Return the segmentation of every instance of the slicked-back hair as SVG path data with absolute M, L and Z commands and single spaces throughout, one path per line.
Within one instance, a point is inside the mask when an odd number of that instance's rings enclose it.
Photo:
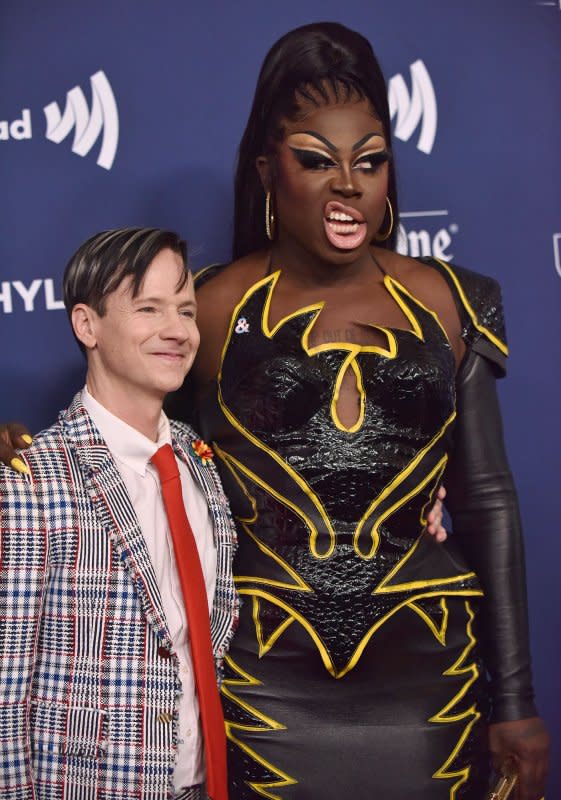
M 301 99 L 318 105 L 330 103 L 334 96 L 338 100 L 366 99 L 381 122 L 388 149 L 391 155 L 391 140 L 390 117 L 386 83 L 370 43 L 360 34 L 338 23 L 322 22 L 306 25 L 292 30 L 276 42 L 266 56 L 260 72 L 249 118 L 239 147 L 235 186 L 233 258 L 239 258 L 269 245 L 265 229 L 264 192 L 255 164 L 257 157 L 271 152 L 273 144 L 283 136 L 281 124 L 283 119 L 296 119 L 301 108 Z M 397 235 L 398 203 L 394 162 L 389 158 L 388 193 L 396 222 L 391 236 L 379 246 L 394 249 Z M 382 229 L 390 225 L 387 212 Z
M 84 303 L 94 309 L 99 316 L 104 316 L 106 298 L 116 290 L 127 277 L 132 277 L 130 286 L 132 297 L 136 297 L 140 290 L 143 280 L 152 261 L 162 250 L 169 249 L 181 256 L 184 267 L 184 273 L 178 282 L 177 291 L 182 290 L 189 278 L 189 268 L 187 262 L 187 245 L 175 232 L 153 228 L 132 227 L 105 231 L 95 234 L 82 244 L 68 262 L 63 276 L 63 299 L 69 319 L 76 304 Z M 85 352 L 83 344 L 77 340 L 81 350 Z

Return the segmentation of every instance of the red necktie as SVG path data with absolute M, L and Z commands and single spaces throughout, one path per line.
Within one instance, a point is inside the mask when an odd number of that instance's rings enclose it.
M 225 725 L 216 679 L 210 629 L 207 593 L 196 543 L 184 506 L 179 471 L 171 445 L 167 444 L 159 449 L 151 459 L 159 474 L 164 504 L 173 541 L 177 570 L 181 586 L 188 624 L 191 654 L 200 709 L 205 755 L 207 793 L 212 800 L 228 800 Z

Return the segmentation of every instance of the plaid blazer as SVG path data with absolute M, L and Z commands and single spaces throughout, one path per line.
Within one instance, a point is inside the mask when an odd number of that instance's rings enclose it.
M 53 426 L 37 436 L 31 448 L 22 454 L 32 474 L 22 475 L 0 466 L 0 797 L 15 800 L 155 800 L 174 797 L 172 783 L 177 741 L 177 700 L 181 690 L 178 659 L 174 653 L 150 557 L 130 499 L 112 456 L 77 395 Z M 187 424 L 171 422 L 172 438 L 176 457 L 193 464 L 210 509 L 217 548 L 217 580 L 211 627 L 217 674 L 237 620 L 237 602 L 232 575 L 232 559 L 236 536 L 228 505 L 214 463 L 201 464 L 191 446 L 196 434 Z

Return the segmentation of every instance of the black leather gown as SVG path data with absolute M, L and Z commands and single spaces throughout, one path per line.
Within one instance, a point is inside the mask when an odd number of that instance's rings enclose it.
M 528 652 L 524 568 L 516 497 L 505 457 L 494 380 L 503 371 L 506 352 L 499 287 L 492 279 L 428 258 L 424 260 L 446 279 L 459 309 L 467 353 L 457 376 L 451 346 L 437 316 L 388 275 L 384 284 L 410 321 L 410 330 L 384 328 L 385 345 L 358 346 L 341 343 L 311 347 L 306 336 L 319 309 L 311 307 L 291 315 L 270 330 L 267 310 L 279 274 L 268 275 L 249 289 L 234 312 L 213 397 L 206 397 L 199 409 L 200 432 L 214 446 L 240 534 L 234 574 L 242 600 L 240 624 L 228 657 L 222 692 L 229 741 L 232 800 L 282 799 L 481 800 L 489 779 L 485 732 L 489 720 L 521 719 L 534 713 Z M 454 531 L 445 544 L 436 544 L 425 531 L 425 515 L 442 480 L 447 486 Z M 346 369 L 353 369 L 361 396 L 361 415 L 351 429 L 337 418 L 336 399 L 339 384 Z

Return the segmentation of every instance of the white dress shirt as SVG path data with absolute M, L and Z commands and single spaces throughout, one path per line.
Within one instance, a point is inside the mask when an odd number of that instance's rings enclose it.
M 102 436 L 115 460 L 128 492 L 149 552 L 156 578 L 171 639 L 180 663 L 180 674 L 183 690 L 179 703 L 178 755 L 174 775 L 174 789 L 178 790 L 204 781 L 203 743 L 187 631 L 187 623 L 181 588 L 176 568 L 172 541 L 162 497 L 158 473 L 149 460 L 160 447 L 171 442 L 169 421 L 163 411 L 159 420 L 157 444 L 108 411 L 84 388 L 81 395 L 83 404 Z M 185 505 L 197 545 L 207 592 L 209 611 L 212 607 L 216 580 L 216 549 L 213 536 L 213 526 L 206 500 L 194 474 L 182 461 L 177 460 Z

